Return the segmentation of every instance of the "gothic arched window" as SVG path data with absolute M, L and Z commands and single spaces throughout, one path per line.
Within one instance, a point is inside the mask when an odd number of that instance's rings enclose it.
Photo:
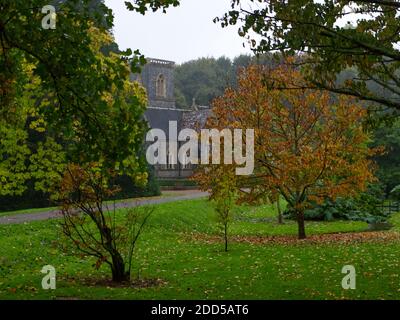
M 157 97 L 161 97 L 165 98 L 166 96 L 166 81 L 164 75 L 160 74 L 157 78 L 156 85 L 156 95 Z

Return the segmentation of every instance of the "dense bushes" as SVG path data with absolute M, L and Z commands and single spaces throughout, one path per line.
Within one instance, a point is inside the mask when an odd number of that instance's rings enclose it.
M 381 189 L 379 185 L 369 186 L 368 191 L 359 195 L 357 198 L 338 198 L 335 200 L 327 199 L 321 204 L 314 203 L 314 207 L 305 210 L 305 220 L 329 221 L 337 219 L 345 220 L 362 221 L 369 223 L 383 222 L 387 219 L 387 215 L 383 211 L 381 207 L 384 200 Z M 294 218 L 294 211 L 290 208 L 285 211 L 284 216 L 290 219 Z
M 370 147 L 385 146 L 385 152 L 378 156 L 374 157 L 374 159 L 378 165 L 377 176 L 383 185 L 386 196 L 390 196 L 390 192 L 395 186 L 400 184 L 400 156 L 399 158 L 400 150 L 400 120 L 396 120 L 391 124 L 383 124 L 374 131 L 374 140 Z
M 160 186 L 163 187 L 178 187 L 176 188 L 183 187 L 196 187 L 197 185 L 197 183 L 196 182 L 189 179 L 163 179 L 159 181 Z
M 28 189 L 20 196 L 6 196 L 0 197 L 0 211 L 10 211 L 34 208 L 42 208 L 56 205 L 49 200 L 49 195 L 39 191 L 35 191 L 32 183 L 28 183 Z M 126 176 L 119 177 L 115 182 L 115 184 L 120 185 L 121 191 L 112 198 L 115 200 L 120 199 L 124 199 L 141 197 L 156 196 L 160 195 L 160 187 L 157 181 L 154 173 L 154 169 L 149 168 L 149 181 L 146 187 L 142 188 L 138 187 L 133 183 L 132 179 Z
M 148 173 L 149 171 L 149 177 L 147 185 L 143 188 L 137 187 L 133 182 L 131 178 L 126 176 L 119 177 L 115 182 L 122 190 L 118 193 L 117 193 L 114 199 L 124 199 L 142 197 L 157 196 L 161 194 L 160 190 L 160 186 L 155 176 L 155 173 L 153 168 L 149 166 Z
M 42 193 L 44 192 L 34 190 L 31 182 L 28 182 L 29 188 L 20 196 L 0 196 L 0 211 L 11 211 L 24 209 L 35 208 L 47 207 L 51 206 L 51 202 L 49 200 L 49 195 Z

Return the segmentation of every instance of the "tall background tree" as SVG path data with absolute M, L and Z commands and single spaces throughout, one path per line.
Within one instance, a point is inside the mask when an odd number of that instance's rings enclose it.
M 400 150 L 400 120 L 396 120 L 390 127 L 385 124 L 380 125 L 374 132 L 374 139 L 370 146 L 384 146 L 385 152 L 375 157 L 374 158 L 378 166 L 377 175 L 382 186 L 386 196 L 389 196 L 392 189 L 400 183 L 400 156 L 399 158 Z
M 239 34 L 247 39 L 256 53 L 275 51 L 283 52 L 290 55 L 297 55 L 301 58 L 295 63 L 304 65 L 305 74 L 310 86 L 328 90 L 337 93 L 350 95 L 372 103 L 371 108 L 385 111 L 385 116 L 400 114 L 400 51 L 398 45 L 400 38 L 400 3 L 396 1 L 366 0 L 333 0 L 315 1 L 311 0 L 289 1 L 273 0 L 251 1 L 231 0 L 232 9 L 222 17 L 215 20 L 225 27 L 229 25 L 239 25 Z M 341 73 L 349 70 L 353 72 L 347 72 L 345 81 L 338 82 L 337 78 Z
M 201 58 L 183 63 L 177 66 L 175 71 L 176 95 L 177 106 L 181 108 L 186 108 L 191 107 L 194 98 L 196 105 L 205 106 L 210 106 L 213 99 L 223 94 L 224 90 L 229 87 L 236 87 L 236 83 L 237 75 L 241 68 L 245 68 L 251 64 L 270 65 L 274 63 L 273 57 L 268 54 L 259 56 L 245 55 L 240 55 L 232 59 L 226 57 L 214 58 Z

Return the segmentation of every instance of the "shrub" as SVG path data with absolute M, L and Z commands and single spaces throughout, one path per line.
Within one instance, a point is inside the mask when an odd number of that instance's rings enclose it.
M 377 223 L 386 221 L 387 217 L 381 207 L 383 200 L 383 193 L 382 193 L 379 185 L 370 185 L 367 192 L 361 193 L 357 198 L 337 198 L 336 200 L 326 199 L 321 205 L 314 202 L 312 207 L 305 210 L 305 220 L 324 221 L 322 220 L 329 221 L 337 219 L 359 221 L 364 221 L 368 223 Z M 294 213 L 292 209 L 289 208 L 285 211 L 284 216 L 289 219 L 294 219 Z
M 78 250 L 86 255 L 98 259 L 95 265 L 98 270 L 104 262 L 110 266 L 113 282 L 122 282 L 129 281 L 131 277 L 132 262 L 135 246 L 153 210 L 151 207 L 133 208 L 129 209 L 123 217 L 117 217 L 115 207 L 111 210 L 105 205 L 105 200 L 113 195 L 116 189 L 111 189 L 107 180 L 95 166 L 86 168 L 70 164 L 63 179 L 61 189 L 58 198 L 62 205 L 63 221 L 62 225 L 64 235 L 71 240 Z
M 50 201 L 50 195 L 46 194 L 41 191 L 36 191 L 34 187 L 34 183 L 29 181 L 27 190 L 20 196 L 0 196 L 0 211 L 13 211 L 26 209 L 50 207 L 56 205 Z M 157 196 L 161 195 L 159 184 L 155 176 L 153 167 L 148 169 L 149 175 L 148 182 L 145 187 L 137 187 L 129 176 L 121 176 L 116 179 L 115 184 L 119 186 L 120 190 L 110 198 L 106 200 L 118 200 L 123 199 L 144 197 Z

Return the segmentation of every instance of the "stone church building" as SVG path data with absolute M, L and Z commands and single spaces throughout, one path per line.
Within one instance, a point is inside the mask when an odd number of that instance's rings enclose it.
M 164 131 L 168 140 L 169 130 L 169 121 L 176 121 L 178 125 L 178 133 L 181 129 L 188 128 L 194 128 L 195 124 L 204 125 L 210 112 L 210 107 L 196 106 L 195 103 L 188 109 L 178 109 L 175 104 L 174 70 L 176 66 L 174 62 L 165 60 L 148 58 L 147 63 L 142 69 L 141 75 L 132 75 L 132 81 L 138 81 L 146 88 L 148 97 L 148 107 L 145 113 L 145 117 L 151 129 L 160 129 Z M 189 177 L 193 174 L 194 166 L 190 164 L 175 164 L 170 154 L 167 154 L 168 165 L 158 165 L 155 167 L 156 175 L 159 179 L 184 179 Z

